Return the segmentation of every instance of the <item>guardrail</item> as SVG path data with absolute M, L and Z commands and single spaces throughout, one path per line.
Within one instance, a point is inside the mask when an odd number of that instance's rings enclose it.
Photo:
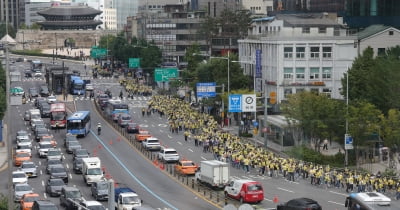
M 134 136 L 126 132 L 126 129 L 121 127 L 111 119 L 105 115 L 104 111 L 100 107 L 96 101 L 94 102 L 97 112 L 102 116 L 104 120 L 116 130 L 126 139 L 130 145 L 134 146 L 136 150 L 140 152 L 158 168 L 176 181 L 183 185 L 199 196 L 204 197 L 208 201 L 220 207 L 222 207 L 230 203 L 235 204 L 239 204 L 239 202 L 235 200 L 229 198 L 225 196 L 223 190 L 214 190 L 197 182 L 194 177 L 189 176 L 176 172 L 173 164 L 168 164 L 158 160 L 157 155 L 152 152 L 145 149 L 140 142 L 135 139 Z

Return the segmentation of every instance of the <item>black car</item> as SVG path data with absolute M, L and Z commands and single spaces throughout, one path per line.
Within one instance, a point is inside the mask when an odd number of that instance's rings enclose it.
M 104 201 L 108 200 L 109 183 L 106 181 L 98 181 L 100 182 L 96 182 L 92 183 L 91 188 L 91 192 L 94 199 L 100 201 Z
M 29 93 L 31 97 L 38 97 L 39 95 L 39 94 L 36 88 L 32 87 L 30 88 L 29 89 Z
M 38 104 L 37 108 L 40 110 L 42 106 L 45 106 L 46 104 L 49 105 L 47 101 L 48 100 L 44 101 L 39 101 Z
M 296 198 L 298 199 L 293 199 L 283 204 L 279 204 L 277 207 L 277 210 L 322 210 L 322 208 L 318 203 L 317 201 L 307 198 Z
M 62 161 L 58 159 L 51 159 L 47 161 L 46 173 L 49 174 L 50 170 L 50 168 L 57 165 L 61 165 L 62 167 Z
M 73 169 L 76 174 L 82 174 L 83 161 L 82 158 L 75 158 L 73 161 Z
M 64 182 L 64 183 L 68 184 L 68 175 L 66 170 L 64 166 L 55 165 L 55 166 L 50 167 L 49 170 L 50 177 L 51 179 L 55 178 L 59 178 L 63 180 Z
M 42 200 L 37 200 L 39 201 L 34 201 L 32 208 L 32 210 L 58 210 L 58 208 L 55 204 L 50 201 Z
M 62 179 L 58 178 L 52 178 L 54 179 L 49 179 L 46 184 L 46 193 L 47 193 L 52 197 L 60 196 L 62 187 L 66 186 L 66 185 Z
M 75 149 L 73 152 L 73 159 L 80 158 L 87 158 L 89 157 L 89 153 L 87 149 L 86 149 L 80 148 L 82 149 Z
M 43 118 L 49 118 L 50 116 L 50 105 L 46 103 L 42 103 L 40 109 L 42 119 Z
M 139 133 L 139 125 L 136 123 L 131 122 L 127 124 L 126 129 L 127 133 L 132 133 L 134 134 Z
M 43 97 L 48 97 L 50 95 L 49 90 L 47 86 L 41 86 L 40 89 L 40 95 Z
M 77 209 L 76 203 L 78 203 L 78 204 L 84 200 L 84 199 L 82 196 L 82 194 L 79 189 L 75 187 L 70 187 L 66 186 L 62 188 L 60 198 L 60 205 L 66 208 L 67 209 Z
M 25 77 L 30 78 L 32 77 L 32 71 L 30 70 L 25 70 L 24 73 L 25 73 Z
M 106 94 L 101 94 L 97 96 L 97 102 L 103 111 L 104 107 L 105 109 L 106 102 L 111 98 Z
M 64 146 L 66 147 L 67 146 L 67 142 L 72 141 L 78 141 L 77 137 L 74 135 L 67 133 L 65 138 L 64 139 Z
M 48 130 L 45 128 L 41 128 L 43 127 L 35 129 L 35 137 L 36 141 L 40 141 L 41 137 L 44 136 L 48 136 L 50 135 Z
M 39 97 L 35 99 L 35 105 L 38 109 L 39 108 L 39 104 L 42 102 L 46 102 L 46 98 Z

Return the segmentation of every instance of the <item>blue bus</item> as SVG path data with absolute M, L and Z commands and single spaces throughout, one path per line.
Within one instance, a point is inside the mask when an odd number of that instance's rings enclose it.
M 76 95 L 80 94 L 81 95 L 85 95 L 85 82 L 78 76 L 71 75 L 70 82 L 70 92 L 72 95 Z
M 104 109 L 107 116 L 111 118 L 115 121 L 119 120 L 118 119 L 119 114 L 124 113 L 129 114 L 129 108 L 127 104 L 121 102 L 121 100 L 117 100 L 109 99 L 105 106 L 105 109 Z
M 91 126 L 90 111 L 77 111 L 67 118 L 67 133 L 70 133 L 74 135 L 81 136 L 86 136 L 90 131 Z

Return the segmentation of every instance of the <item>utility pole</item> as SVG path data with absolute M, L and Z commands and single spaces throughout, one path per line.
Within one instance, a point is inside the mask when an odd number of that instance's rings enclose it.
M 348 114 L 349 100 L 349 81 L 348 77 L 349 71 L 347 67 L 346 80 L 346 120 L 345 124 L 346 128 L 346 134 L 345 136 L 349 135 L 348 134 L 348 116 L 349 112 Z M 345 139 L 345 167 L 349 166 L 348 165 L 348 149 L 346 147 L 346 136 Z
M 264 147 L 267 148 L 267 144 L 268 140 L 267 135 L 268 130 L 267 125 L 268 127 L 267 118 L 268 112 L 267 114 L 268 109 L 268 105 L 267 90 L 267 84 L 265 79 L 264 88 L 264 130 L 265 128 L 264 137 Z

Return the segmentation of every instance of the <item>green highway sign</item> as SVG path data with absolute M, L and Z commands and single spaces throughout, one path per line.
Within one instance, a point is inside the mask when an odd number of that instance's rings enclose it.
M 176 68 L 156 68 L 155 71 L 154 77 L 156 82 L 168 82 L 170 78 L 174 78 L 178 77 L 178 69 Z
M 139 68 L 140 66 L 140 58 L 129 58 L 129 68 Z
M 107 55 L 107 49 L 105 48 L 98 48 L 97 46 L 93 46 L 90 51 L 90 56 L 93 58 L 99 58 L 103 57 Z

